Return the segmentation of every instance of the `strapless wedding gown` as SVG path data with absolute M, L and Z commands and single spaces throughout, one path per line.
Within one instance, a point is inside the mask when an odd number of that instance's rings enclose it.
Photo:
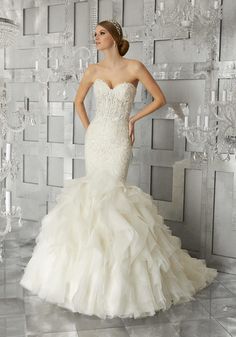
M 159 215 L 151 195 L 147 194 L 137 186 L 129 185 L 126 181 L 132 150 L 132 146 L 128 131 L 128 120 L 136 92 L 136 88 L 132 83 L 124 82 L 111 89 L 104 80 L 97 79 L 93 85 L 96 101 L 96 114 L 86 131 L 85 138 L 85 153 L 86 175 L 80 178 L 64 181 L 64 187 L 56 199 L 57 205 L 42 219 L 42 223 L 31 258 L 25 268 L 20 284 L 40 298 L 75 312 L 106 318 L 121 317 L 131 317 L 135 318 L 154 315 L 155 311 L 166 310 L 173 304 L 194 300 L 193 295 L 213 281 L 217 274 L 215 269 L 207 267 L 205 261 L 191 257 L 186 250 L 181 249 L 181 242 L 163 222 L 163 218 Z

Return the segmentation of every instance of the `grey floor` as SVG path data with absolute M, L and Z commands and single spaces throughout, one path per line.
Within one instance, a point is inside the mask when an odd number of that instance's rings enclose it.
M 80 314 L 74 314 L 66 310 L 45 302 L 34 296 L 20 286 L 19 281 L 23 272 L 23 266 L 30 258 L 34 244 L 34 239 L 39 227 L 38 223 L 24 221 L 24 226 L 20 229 L 14 224 L 12 232 L 8 234 L 4 247 L 4 262 L 0 264 L 0 337 L 21 337 L 25 336 L 38 337 L 126 337 L 130 336 L 135 337 L 178 337 L 217 337 L 236 336 L 236 275 L 220 273 L 214 283 L 197 294 L 196 300 L 183 304 L 177 305 L 165 312 L 160 312 L 152 317 L 140 319 L 122 319 L 102 320 L 94 316 L 88 316 Z

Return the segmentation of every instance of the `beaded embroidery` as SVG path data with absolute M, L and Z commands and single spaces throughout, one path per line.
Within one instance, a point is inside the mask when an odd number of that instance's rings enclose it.
M 127 175 L 129 163 L 132 155 L 132 144 L 129 135 L 129 116 L 134 100 L 136 92 L 136 88 L 132 85 L 126 82 L 120 84 L 111 90 L 106 83 L 101 80 L 95 81 L 93 86 L 96 100 L 96 112 L 95 116 L 90 123 L 85 135 L 85 156 L 86 170 L 89 174 L 98 169 L 106 170 L 120 180 L 125 181 Z

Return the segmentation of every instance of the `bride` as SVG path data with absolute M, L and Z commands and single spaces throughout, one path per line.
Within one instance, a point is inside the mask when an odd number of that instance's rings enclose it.
M 122 29 L 118 22 L 113 20 L 104 20 L 97 25 L 95 35 L 97 49 L 103 52 L 105 57 L 100 63 L 89 65 L 82 79 L 75 98 L 75 104 L 80 118 L 86 130 L 85 137 L 85 157 L 86 175 L 80 178 L 64 181 L 64 188 L 57 198 L 57 204 L 43 219 L 32 256 L 26 267 L 20 285 L 47 301 L 75 312 L 97 316 L 101 318 L 126 317 L 135 318 L 154 315 L 156 311 L 166 310 L 175 304 L 193 300 L 195 293 L 212 282 L 218 273 L 215 269 L 207 267 L 205 261 L 191 257 L 186 250 L 182 249 L 180 239 L 172 235 L 171 231 L 164 223 L 163 217 L 159 214 L 152 197 L 137 186 L 129 185 L 126 181 L 132 148 L 135 139 L 134 128 L 136 122 L 164 105 L 166 101 L 160 88 L 141 61 L 123 58 L 130 45 L 123 37 Z M 130 115 L 139 80 L 153 96 L 153 101 L 131 118 Z M 96 114 L 90 123 L 83 102 L 90 87 L 93 87 L 96 100 Z

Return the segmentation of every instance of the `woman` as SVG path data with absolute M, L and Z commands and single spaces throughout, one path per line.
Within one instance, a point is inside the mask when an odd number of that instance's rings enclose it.
M 139 187 L 127 184 L 126 180 L 130 158 L 134 141 L 134 126 L 137 120 L 152 112 L 165 104 L 165 97 L 149 72 L 140 61 L 123 58 L 129 47 L 128 41 L 124 40 L 121 26 L 115 20 L 107 20 L 99 23 L 96 28 L 95 37 L 97 48 L 105 54 L 104 60 L 97 64 L 93 64 L 88 67 L 82 79 L 75 100 L 76 108 L 86 130 L 85 139 L 85 154 L 86 176 L 65 182 L 63 191 L 57 198 L 57 205 L 43 218 L 41 230 L 36 240 L 37 244 L 20 283 L 24 287 L 49 302 L 55 303 L 72 311 L 104 318 L 123 317 L 131 317 L 135 318 L 154 315 L 156 311 L 166 310 L 173 304 L 190 301 L 195 293 L 213 281 L 218 272 L 214 269 L 206 268 L 205 261 L 192 258 L 181 246 L 180 239 L 172 235 L 170 229 L 164 224 L 163 219 L 159 214 L 151 196 L 143 191 Z M 155 99 L 133 117 L 129 116 L 136 93 L 136 87 L 140 80 Z M 88 90 L 93 85 L 96 101 L 96 115 L 90 123 L 83 102 Z

